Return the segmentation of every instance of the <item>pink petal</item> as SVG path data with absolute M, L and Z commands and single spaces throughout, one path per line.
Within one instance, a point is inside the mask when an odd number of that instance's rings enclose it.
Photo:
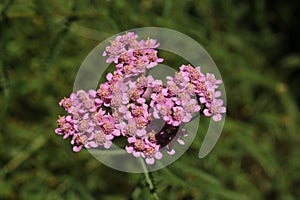
M 156 98 L 156 94 L 154 93 L 152 94 L 151 95 L 151 99 L 155 100 Z
M 69 136 L 69 134 L 65 134 L 63 137 L 63 139 L 67 139 Z
M 221 92 L 220 91 L 216 91 L 214 95 L 215 98 L 217 98 L 221 96 Z
M 201 108 L 201 106 L 197 105 L 196 104 L 194 112 L 198 112 Z
M 109 107 L 110 107 L 110 103 L 108 103 L 104 102 L 104 106 Z
M 175 154 L 175 150 L 173 149 L 169 151 L 166 152 L 170 155 L 174 155 Z
M 211 116 L 212 115 L 208 109 L 204 109 L 203 113 L 204 113 L 205 116 Z
M 100 105 L 104 102 L 103 101 L 99 99 L 95 99 L 95 103 Z
M 122 96 L 122 102 L 123 104 L 127 104 L 129 102 L 129 98 L 127 94 L 125 92 Z
M 163 62 L 165 60 L 163 58 L 159 58 L 155 61 L 158 62 Z
M 185 76 L 184 79 L 185 82 L 188 82 L 190 80 L 188 76 Z
M 133 118 L 133 115 L 132 117 L 131 112 L 126 112 L 125 117 L 124 115 L 124 119 L 128 120 Z
M 136 142 L 136 138 L 134 137 L 130 137 L 127 139 L 129 143 L 133 143 Z
M 155 160 L 154 158 L 146 158 L 146 163 L 151 165 L 154 164 Z
M 125 148 L 128 153 L 133 153 L 133 149 L 134 151 L 133 147 L 129 146 L 131 147 L 126 146 Z
M 73 121 L 71 116 L 69 115 L 67 116 L 66 117 L 66 121 L 71 122 Z
M 116 128 L 121 129 L 125 129 L 126 125 L 126 123 L 124 122 L 120 122 L 122 123 L 116 124 Z
M 172 124 L 174 126 L 178 126 L 182 123 L 178 121 L 177 121 L 173 121 Z
M 106 79 L 109 81 L 111 81 L 113 76 L 112 73 L 108 73 L 106 76 Z
M 97 92 L 94 90 L 89 90 L 88 92 L 91 97 L 96 97 Z
M 163 156 L 161 152 L 158 152 L 155 154 L 155 158 L 160 160 Z
M 85 131 L 89 133 L 93 132 L 94 128 L 95 127 L 90 127 Z
M 221 99 L 217 99 L 212 103 L 214 103 L 219 106 L 222 106 L 223 104 L 223 100 Z
M 214 115 L 213 118 L 214 121 L 220 121 L 222 119 L 222 115 L 220 114 L 216 114 L 218 115 Z
M 85 113 L 87 114 L 84 114 L 83 119 L 89 119 L 89 113 Z
M 106 140 L 111 140 L 115 137 L 112 135 L 107 135 L 105 136 Z
M 177 139 L 177 142 L 182 145 L 186 144 L 185 143 L 182 139 Z
M 127 112 L 127 107 L 126 106 L 122 106 L 121 107 L 120 106 L 118 110 L 120 113 L 124 113 L 123 114 Z
M 189 122 L 191 120 L 192 116 L 191 114 L 187 113 L 186 114 L 182 120 L 184 122 Z
M 120 131 L 121 130 L 115 129 L 114 130 L 112 133 L 114 136 L 120 136 Z
M 97 109 L 97 107 L 94 107 L 89 110 L 91 112 L 95 112 Z
M 98 144 L 96 142 L 92 141 L 91 141 L 86 145 L 84 146 L 87 148 L 94 148 L 98 147 Z
M 201 103 L 206 103 L 206 99 L 204 97 L 200 97 L 199 100 Z
M 168 94 L 168 89 L 162 89 L 162 91 L 161 91 L 163 95 L 163 96 L 167 96 Z
M 215 84 L 221 84 L 222 82 L 222 80 L 216 80 Z
M 141 137 L 145 135 L 146 134 L 146 130 L 144 129 L 140 130 L 139 128 L 136 133 L 137 136 Z
M 226 107 L 220 107 L 220 113 L 226 113 Z
M 142 154 L 139 152 L 133 152 L 133 156 L 136 157 L 138 157 Z
M 106 148 L 107 149 L 111 147 L 112 143 L 111 141 L 107 141 L 103 144 L 104 148 Z
M 153 116 L 155 119 L 160 119 L 160 117 L 157 111 L 155 110 L 154 109 Z
M 55 134 L 56 133 L 60 135 L 62 134 L 61 129 L 62 128 L 56 128 L 55 130 Z
M 143 104 L 147 101 L 143 98 L 139 98 L 137 101 L 138 103 Z
M 164 116 L 163 119 L 167 122 L 171 122 L 169 124 L 173 123 L 172 122 L 172 117 L 170 116 Z
M 82 146 L 74 146 L 73 149 L 74 152 L 79 152 L 82 148 Z

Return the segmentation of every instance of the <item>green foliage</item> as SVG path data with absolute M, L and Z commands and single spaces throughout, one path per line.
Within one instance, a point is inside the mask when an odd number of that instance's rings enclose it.
M 223 77 L 227 94 L 228 112 L 224 129 L 220 139 L 212 152 L 206 158 L 199 160 L 197 155 L 204 135 L 198 134 L 190 149 L 179 159 L 168 167 L 150 174 L 151 182 L 155 187 L 160 199 L 195 199 L 204 200 L 227 199 L 231 200 L 266 199 L 283 199 L 287 200 L 299 198 L 300 168 L 299 104 L 300 100 L 300 77 L 299 26 L 296 12 L 300 7 L 299 1 L 248 1 L 168 0 L 116 1 L 110 0 L 102 1 L 98 0 L 76 1 L 2 0 L 0 4 L 0 141 L 0 199 L 101 199 L 105 200 L 124 199 L 154 199 L 153 190 L 149 191 L 149 181 L 138 174 L 129 174 L 116 171 L 107 167 L 100 163 L 85 151 L 73 154 L 69 141 L 64 141 L 54 133 L 57 117 L 62 111 L 57 104 L 60 99 L 71 92 L 78 68 L 85 57 L 97 44 L 112 35 L 133 28 L 148 26 L 167 27 L 187 34 L 204 46 L 215 61 Z M 199 132 L 206 132 L 207 126 L 203 123 Z M 176 60 L 171 60 L 176 69 L 180 63 Z

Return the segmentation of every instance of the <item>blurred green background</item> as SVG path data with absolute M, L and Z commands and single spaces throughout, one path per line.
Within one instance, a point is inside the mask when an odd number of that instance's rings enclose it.
M 192 199 L 207 200 L 225 199 L 232 200 L 257 200 L 261 199 L 274 200 L 291 200 L 300 198 L 300 136 L 299 128 L 300 76 L 300 60 L 299 1 L 246 1 L 228 0 L 224 1 L 210 0 L 144 0 L 140 1 L 110 0 L 65 1 L 55 0 L 0 0 L 0 7 L 0 133 L 0 199 L 99 199 L 103 200 L 140 199 L 154 199 L 141 174 L 128 174 L 111 169 L 100 163 L 85 151 L 73 153 L 69 142 L 54 134 L 57 116 L 63 113 L 57 102 L 71 92 L 77 71 L 84 58 L 95 46 L 108 37 L 129 29 L 148 26 L 164 27 L 176 30 L 188 35 L 203 45 L 216 63 L 222 75 L 226 88 L 228 104 L 228 112 L 223 132 L 214 150 L 205 159 L 198 159 L 197 155 L 201 144 L 202 136 L 198 136 L 188 151 L 178 160 L 166 168 L 153 173 L 153 177 L 159 197 L 164 200 L 188 200 Z

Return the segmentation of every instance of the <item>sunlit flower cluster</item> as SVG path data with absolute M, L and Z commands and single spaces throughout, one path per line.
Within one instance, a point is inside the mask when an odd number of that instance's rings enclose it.
M 160 46 L 155 39 L 150 39 L 138 41 L 135 33 L 129 32 L 124 35 L 116 37 L 104 51 L 103 56 L 108 57 L 107 63 L 113 63 L 116 67 L 115 71 L 106 75 L 107 81 L 99 85 L 98 90 L 91 90 L 87 91 L 80 90 L 61 100 L 59 105 L 67 111 L 68 115 L 60 117 L 57 121 L 59 127 L 54 131 L 65 139 L 70 137 L 75 153 L 83 148 L 100 148 L 109 149 L 114 138 L 121 137 L 126 137 L 127 143 L 125 147 L 126 151 L 136 157 L 143 157 L 147 164 L 154 164 L 156 159 L 162 159 L 162 149 L 172 156 L 175 152 L 174 141 L 184 145 L 183 137 L 188 136 L 187 131 L 180 125 L 190 122 L 200 111 L 206 116 L 212 116 L 214 121 L 220 121 L 226 110 L 220 97 L 221 93 L 217 88 L 222 82 L 216 79 L 213 73 L 202 74 L 199 66 L 195 68 L 190 65 L 182 65 L 177 73 L 172 77 L 168 75 L 166 85 L 160 80 L 155 79 L 150 75 L 146 75 L 146 71 L 160 64 L 164 59 L 158 57 L 156 48 Z

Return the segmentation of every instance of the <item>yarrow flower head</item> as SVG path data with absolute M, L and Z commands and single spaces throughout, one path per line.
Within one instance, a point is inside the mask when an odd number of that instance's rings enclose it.
M 139 41 L 136 40 L 138 36 L 134 32 L 129 32 L 124 35 L 116 37 L 115 41 L 112 41 L 110 46 L 106 47 L 106 49 L 103 53 L 103 56 L 108 56 L 107 63 L 111 63 L 113 62 L 116 64 L 117 72 L 121 74 L 126 74 L 127 77 L 139 75 L 145 73 L 146 70 L 155 67 L 159 63 L 163 61 L 163 59 L 157 57 L 157 50 L 155 50 L 160 44 L 156 42 L 156 40 L 148 38 L 147 40 L 143 40 Z
M 155 79 L 150 75 L 146 75 L 146 71 L 156 66 L 164 60 L 158 57 L 157 49 L 160 44 L 155 40 L 150 38 L 138 41 L 138 35 L 131 31 L 115 38 L 105 50 L 102 55 L 107 57 L 106 63 L 113 63 L 116 67 L 115 71 L 106 75 L 107 81 L 100 84 L 97 90 L 84 91 L 80 90 L 61 100 L 59 104 L 68 114 L 57 119 L 58 128 L 54 131 L 65 139 L 70 138 L 73 146 L 73 151 L 77 152 L 84 148 L 97 148 L 110 149 L 114 138 L 127 137 L 126 151 L 136 157 L 142 157 L 150 166 L 163 157 L 162 151 L 164 150 L 170 155 L 175 154 L 174 144 L 176 140 L 181 146 L 185 144 L 183 138 L 188 136 L 188 132 L 181 125 L 189 123 L 197 113 L 201 112 L 207 117 L 212 116 L 213 121 L 220 121 L 226 110 L 221 99 L 221 93 L 218 89 L 222 81 L 217 79 L 213 73 L 202 73 L 200 67 L 194 67 L 190 65 L 182 65 L 179 71 L 172 76 L 167 76 L 166 86 L 161 80 Z

